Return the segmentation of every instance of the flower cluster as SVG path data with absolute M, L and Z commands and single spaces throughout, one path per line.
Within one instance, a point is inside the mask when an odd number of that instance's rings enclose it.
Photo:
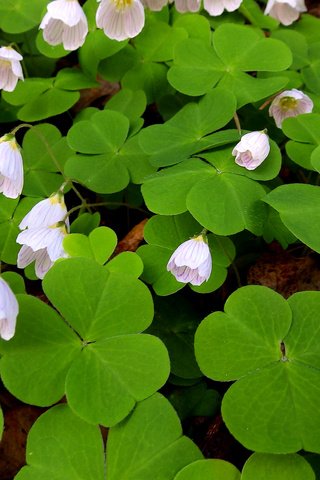
M 35 260 L 35 271 L 38 278 L 42 279 L 56 260 L 67 256 L 62 245 L 63 240 L 69 231 L 69 222 L 67 218 L 67 211 L 62 193 L 58 192 L 50 197 L 37 203 L 24 218 L 18 227 L 23 231 L 17 236 L 17 243 L 23 245 L 19 252 L 17 264 L 19 268 L 24 268 Z

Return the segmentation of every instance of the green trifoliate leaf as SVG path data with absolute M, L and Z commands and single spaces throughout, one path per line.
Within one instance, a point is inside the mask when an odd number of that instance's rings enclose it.
M 29 4 L 23 0 L 9 0 L 5 2 L 1 2 L 0 9 L 0 27 L 4 32 L 13 33 L 18 33 L 25 32 L 36 26 L 40 23 L 42 14 L 47 4 L 47 0 L 34 0 L 31 9 Z
M 95 112 L 89 120 L 82 120 L 78 122 L 69 130 L 67 138 L 72 149 L 78 153 L 69 159 L 66 165 L 66 174 L 82 183 L 93 191 L 100 193 L 114 193 L 122 190 L 128 185 L 131 175 L 133 181 L 139 183 L 144 176 L 153 172 L 154 168 L 149 165 L 147 155 L 143 153 L 135 137 L 130 138 L 126 141 L 129 131 L 129 119 L 121 113 L 109 110 Z
M 223 381 L 237 380 L 228 390 L 222 401 L 222 413 L 228 429 L 246 448 L 271 453 L 291 453 L 303 449 L 316 452 L 320 451 L 320 416 L 314 406 L 319 395 L 320 373 L 319 335 L 318 328 L 320 305 L 320 292 L 303 292 L 293 295 L 287 302 L 279 295 L 266 287 L 256 286 L 249 286 L 239 289 L 230 296 L 225 305 L 225 313 L 217 312 L 210 315 L 200 324 L 195 337 L 195 352 L 201 370 L 210 378 Z
M 202 458 L 201 453 L 193 442 L 183 435 L 178 416 L 167 399 L 159 394 L 155 394 L 150 398 L 139 403 L 131 415 L 118 425 L 109 430 L 107 446 L 107 474 L 108 480 L 152 480 L 156 478 L 161 479 L 173 480 L 177 472 L 189 463 Z
M 55 480 L 62 480 L 68 478 L 68 480 L 104 480 L 104 449 L 102 436 L 99 427 L 91 425 L 74 415 L 67 405 L 57 405 L 46 412 L 34 423 L 28 435 L 26 455 L 27 465 L 22 468 L 16 477 L 17 480 L 37 480 L 48 478 Z
M 221 480 L 219 479 L 228 480 L 240 480 L 240 472 L 235 466 L 228 462 L 223 460 L 213 459 L 215 460 L 209 459 L 211 460 L 199 460 L 188 465 L 181 470 L 174 478 L 174 480 Z
M 241 477 L 241 480 L 268 480 L 272 478 L 272 480 L 315 480 L 315 475 L 310 465 L 302 456 L 296 454 L 280 455 L 276 455 L 259 453 L 255 453 L 249 457 L 244 466 Z
M 266 196 L 263 200 L 279 212 L 281 220 L 291 233 L 308 246 L 318 252 L 320 252 L 320 187 L 306 184 L 292 184 L 281 186 L 275 189 Z
M 98 227 L 90 232 L 88 236 L 77 233 L 68 235 L 64 238 L 63 244 L 65 251 L 72 257 L 83 257 L 95 259 L 98 263 L 102 265 L 106 262 L 113 252 L 117 243 L 117 237 L 114 231 L 107 227 Z
M 151 395 L 163 385 L 169 375 L 169 361 L 166 349 L 158 338 L 139 333 L 150 325 L 153 312 L 151 295 L 146 287 L 132 275 L 112 272 L 87 258 L 74 258 L 59 262 L 51 268 L 43 282 L 45 293 L 63 317 L 51 308 L 33 297 L 20 296 L 20 311 L 15 338 L 9 343 L 1 342 L 0 347 L 4 356 L 2 360 L 2 378 L 8 389 L 24 401 L 38 405 L 49 405 L 56 402 L 66 393 L 69 405 L 78 415 L 91 423 L 114 425 L 128 414 L 137 402 Z
M 61 89 L 54 85 L 54 79 L 45 79 L 28 78 L 23 82 L 19 82 L 13 92 L 4 92 L 3 97 L 9 104 L 21 106 L 17 114 L 18 119 L 27 122 L 33 122 L 48 118 L 65 112 L 71 108 L 80 98 L 80 93 Z
M 276 77 L 268 79 L 257 79 L 244 72 L 267 71 L 275 72 L 282 71 L 288 68 L 292 61 L 292 56 L 288 47 L 281 41 L 266 38 L 256 30 L 246 26 L 231 24 L 225 24 L 218 27 L 213 35 L 213 47 L 204 46 L 202 42 L 196 39 L 188 39 L 179 43 L 175 50 L 174 62 L 168 73 L 168 80 L 178 91 L 190 95 L 197 96 L 208 92 L 214 87 L 219 85 L 234 93 L 237 98 L 238 107 L 259 100 L 276 92 L 285 86 L 288 81 L 283 77 Z
M 143 130 L 139 136 L 141 146 L 145 152 L 151 155 L 150 161 L 157 166 L 163 166 L 172 165 L 181 161 L 189 157 L 190 155 L 208 148 L 234 142 L 238 139 L 238 131 L 228 130 L 211 135 L 207 135 L 226 125 L 232 118 L 236 109 L 236 104 L 235 99 L 226 89 L 217 89 L 203 97 L 198 104 L 192 102 L 186 105 L 173 117 L 169 121 L 162 125 L 154 125 Z
M 60 131 L 52 125 L 48 124 L 40 124 L 27 131 L 24 137 L 22 147 L 22 154 L 24 162 L 25 178 L 23 193 L 30 196 L 41 196 L 46 197 L 50 196 L 52 192 L 57 191 L 62 184 L 64 180 L 61 174 L 63 171 L 66 160 L 72 154 L 72 150 L 67 146 L 66 137 L 62 137 Z
M 296 163 L 306 169 L 320 171 L 320 161 L 319 163 L 315 157 L 314 161 L 311 156 L 316 147 L 320 145 L 320 141 L 318 133 L 320 126 L 320 115 L 311 113 L 309 114 L 298 115 L 297 117 L 285 119 L 282 127 L 284 133 L 291 139 L 286 145 L 286 150 L 289 157 Z

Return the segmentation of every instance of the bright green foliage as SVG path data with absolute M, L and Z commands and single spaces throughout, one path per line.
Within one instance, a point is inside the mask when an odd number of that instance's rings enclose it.
M 67 405 L 62 404 L 52 408 L 41 416 L 32 427 L 28 437 L 26 456 L 27 466 L 23 467 L 15 479 L 20 480 L 38 480 L 46 478 L 54 480 L 95 480 L 104 480 L 104 456 L 102 436 L 98 426 L 90 425 L 73 414 Z
M 201 453 L 192 441 L 183 435 L 180 423 L 177 415 L 170 403 L 161 394 L 157 394 L 139 403 L 131 415 L 117 426 L 111 428 L 108 435 L 107 452 L 107 480 L 145 480 L 162 479 L 173 480 L 177 472 L 186 465 L 194 461 L 202 458 Z
M 212 147 L 216 147 L 236 141 L 238 138 L 237 132 L 229 130 L 210 135 L 209 134 L 225 126 L 233 117 L 236 107 L 235 98 L 226 90 L 222 89 L 218 89 L 206 95 L 196 104 L 192 102 L 183 107 L 176 115 L 163 125 L 154 125 L 142 131 L 139 137 L 140 143 L 144 151 L 151 155 L 150 161 L 158 167 L 163 166 L 172 165 L 181 161 L 196 153 Z
M 115 249 L 117 242 L 116 234 L 109 227 L 99 227 L 90 232 L 88 237 L 79 233 L 70 234 L 63 241 L 65 251 L 72 257 L 81 257 L 92 258 L 102 265 L 106 262 Z
M 294 118 L 286 119 L 283 124 L 283 128 L 284 132 L 291 140 L 288 141 L 286 145 L 286 150 L 289 157 L 299 165 L 309 170 L 315 170 L 319 171 L 320 167 L 320 162 L 315 159 L 315 162 L 313 159 L 314 151 L 316 155 L 317 148 L 320 144 L 320 140 L 318 134 L 320 126 L 320 114 L 304 114 Z
M 277 455 L 254 453 L 247 461 L 244 466 L 242 471 L 241 480 L 270 480 L 268 479 L 277 480 L 315 480 L 315 475 L 311 467 L 303 457 L 296 454 L 286 455 Z
M 22 121 L 33 122 L 48 118 L 62 113 L 66 111 L 70 108 L 79 100 L 81 94 L 77 91 L 71 91 L 67 89 L 62 89 L 55 86 L 55 80 L 51 78 L 31 78 L 19 83 L 13 92 L 3 92 L 3 98 L 10 104 L 16 106 L 21 106 L 17 114 L 17 118 Z
M 289 185 L 284 185 L 277 188 L 268 194 L 263 200 L 271 205 L 274 209 L 278 211 L 281 219 L 284 224 L 296 237 L 315 251 L 320 252 L 320 190 L 317 186 L 302 184 L 293 184 Z
M 240 473 L 237 468 L 230 463 L 223 460 L 199 460 L 187 466 L 180 471 L 173 480 L 218 480 L 222 479 L 227 480 L 240 480 Z
M 267 71 L 277 72 L 282 71 L 289 67 L 292 61 L 291 51 L 282 43 L 276 40 L 264 38 L 263 33 L 246 26 L 227 24 L 219 26 L 213 35 L 213 47 L 207 46 L 201 40 L 188 39 L 178 45 L 175 51 L 174 63 L 168 74 L 168 79 L 172 86 L 182 93 L 195 96 L 205 94 L 217 85 L 224 87 L 235 94 L 237 98 L 238 108 L 248 103 L 259 100 L 272 94 L 285 87 L 287 80 L 281 76 L 268 79 L 258 79 L 246 74 L 246 71 Z
M 146 287 L 132 276 L 110 272 L 88 258 L 66 260 L 56 265 L 46 276 L 44 286 L 46 295 L 64 317 L 65 321 L 51 308 L 33 297 L 20 296 L 20 313 L 16 335 L 11 343 L 1 343 L 1 350 L 4 355 L 2 362 L 2 377 L 7 387 L 17 396 L 27 402 L 39 405 L 49 405 L 56 402 L 66 392 L 69 404 L 74 411 L 89 422 L 107 425 L 115 424 L 127 415 L 137 401 L 149 396 L 165 382 L 169 372 L 168 354 L 160 340 L 155 337 L 138 334 L 150 324 L 153 311 L 151 297 Z M 45 335 L 46 340 L 39 341 Z
M 122 87 L 134 90 L 144 90 L 149 104 L 171 90 L 166 78 L 168 67 L 163 63 L 172 60 L 175 45 L 189 36 L 185 29 L 172 26 L 160 21 L 150 18 L 140 35 L 133 41 L 134 47 L 128 46 L 110 59 L 111 61 L 102 62 L 99 72 L 108 80 L 121 80 Z M 130 63 L 126 62 L 128 57 L 130 58 Z M 126 68 L 122 69 L 125 61 Z
M 222 401 L 222 414 L 229 430 L 246 447 L 260 452 L 281 453 L 289 453 L 302 449 L 320 452 L 320 416 L 315 408 L 319 394 L 320 366 L 318 325 L 319 321 L 320 301 L 320 292 L 301 292 L 294 295 L 286 302 L 280 295 L 265 287 L 253 286 L 240 288 L 230 296 L 225 305 L 225 313 L 216 312 L 208 316 L 201 324 L 196 332 L 195 343 L 196 358 L 203 373 L 216 380 L 224 381 L 237 380 L 228 390 Z
M 0 28 L 6 32 L 11 33 L 19 33 L 24 32 L 36 26 L 40 23 L 42 13 L 47 4 L 47 0 L 33 0 L 32 7 L 30 9 L 30 4 L 24 0 L 6 0 L 5 2 L 1 2 L 0 9 Z
M 25 284 L 24 280 L 22 276 L 15 272 L 8 271 L 2 273 L 1 276 L 8 284 L 13 292 L 16 294 L 25 293 Z
M 144 271 L 142 277 L 147 283 L 151 283 L 155 291 L 159 295 L 169 295 L 183 288 L 185 284 L 178 282 L 172 274 L 166 270 L 167 263 L 173 252 L 180 244 L 201 232 L 201 226 L 188 214 L 173 216 L 156 216 L 151 218 L 146 226 L 144 232 L 145 238 L 148 244 L 139 248 L 137 252 L 144 262 Z M 216 290 L 224 282 L 227 272 L 226 268 L 230 265 L 235 254 L 234 247 L 230 239 L 216 236 L 217 235 L 209 235 L 208 239 L 212 257 L 213 266 L 211 275 L 207 283 L 197 287 L 192 287 L 192 289 L 201 293 L 206 293 Z
M 62 137 L 60 131 L 52 125 L 48 124 L 40 124 L 27 131 L 23 140 L 22 153 L 24 161 L 25 175 L 25 182 L 23 192 L 24 195 L 41 197 L 39 196 L 47 197 L 59 189 L 64 180 L 61 174 L 63 171 L 64 165 L 68 157 L 72 154 L 72 150 L 67 146 L 66 137 Z
M 129 119 L 121 113 L 111 110 L 105 110 L 93 114 L 90 120 L 83 120 L 78 122 L 69 130 L 68 141 L 71 148 L 80 153 L 69 159 L 66 165 L 66 174 L 80 181 L 95 192 L 102 193 L 113 193 L 121 190 L 129 184 L 130 174 L 136 179 L 139 174 L 143 176 L 153 172 L 153 168 L 149 166 L 146 155 L 142 154 L 139 145 L 134 137 L 126 142 L 129 129 Z

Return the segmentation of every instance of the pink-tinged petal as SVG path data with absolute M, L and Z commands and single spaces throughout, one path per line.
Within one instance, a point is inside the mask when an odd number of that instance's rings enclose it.
M 53 264 L 48 255 L 46 249 L 36 252 L 35 271 L 35 272 L 38 278 L 43 279 L 45 275 L 52 266 Z
M 299 18 L 299 13 L 307 11 L 305 4 L 303 0 L 269 0 L 264 13 L 267 14 L 281 22 L 282 24 L 287 26 L 291 24 Z
M 11 64 L 6 61 L 0 60 L 0 89 L 2 89 L 8 85 L 9 80 L 11 77 Z
M 96 20 L 98 28 L 103 28 L 104 32 L 109 38 L 121 41 L 130 38 L 132 38 L 139 34 L 143 28 L 145 19 L 143 6 L 139 0 L 132 0 L 130 4 L 125 2 L 122 4 L 114 0 L 102 0 L 102 1 L 98 8 L 96 16 Z
M 47 251 L 51 261 L 55 261 L 60 258 L 62 258 L 66 256 L 66 254 L 63 248 L 62 243 L 66 235 L 66 232 L 62 229 L 58 227 L 51 230 L 55 231 L 54 232 L 54 236 L 53 234 L 50 243 L 47 247 Z
M 257 132 L 251 132 L 243 136 L 238 144 L 234 148 L 231 155 L 236 156 L 235 162 L 239 165 L 249 170 L 253 170 L 259 166 L 267 157 L 269 155 L 270 149 L 269 139 L 267 135 L 263 132 L 255 131 Z
M 64 27 L 62 38 L 62 42 L 65 49 L 72 51 L 77 49 L 82 46 L 85 41 L 86 36 L 88 32 L 88 24 L 81 21 L 77 25 L 70 27 Z
M 23 186 L 23 163 L 20 151 L 14 139 L 8 141 L 0 142 L 0 172 L 1 178 L 0 191 L 9 198 L 17 198 L 21 194 Z
M 238 9 L 240 6 L 243 0 L 224 0 L 224 5 L 225 9 L 229 12 L 232 12 Z
M 14 336 L 16 324 L 16 320 L 19 310 L 19 306 L 16 298 L 9 286 L 1 277 L 0 279 L 0 336 L 5 340 L 10 340 Z
M 164 6 L 167 5 L 168 1 L 169 0 L 145 0 L 141 3 L 152 11 L 161 11 Z
M 36 252 L 38 250 L 48 247 L 51 243 L 55 241 L 56 233 L 54 228 L 44 227 L 45 228 L 27 229 L 20 233 L 17 237 L 16 242 L 22 245 L 26 245 L 32 248 L 32 250 Z
M 218 16 L 222 14 L 224 10 L 224 4 L 223 0 L 204 0 L 204 9 L 212 16 Z
M 62 38 L 64 25 L 60 20 L 50 19 L 45 27 L 43 27 L 43 37 L 46 42 L 50 45 L 55 46 L 61 43 L 62 43 Z
M 22 80 L 23 80 L 23 73 L 21 65 L 19 61 L 17 61 L 13 60 L 11 63 L 12 69 L 12 73 L 17 77 Z
M 0 50 L 0 59 L 12 61 L 12 60 L 16 61 L 20 61 L 24 59 L 23 58 L 21 54 L 16 51 L 11 47 L 1 47 Z
M 201 1 L 199 0 L 175 0 L 175 6 L 176 10 L 180 13 L 192 12 L 196 12 L 199 11 Z
M 20 250 L 18 254 L 17 263 L 18 268 L 24 268 L 30 264 L 34 261 L 36 257 L 36 253 L 29 247 L 25 245 L 23 245 Z
M 57 20 L 61 20 L 64 24 L 70 27 L 74 26 L 85 19 L 85 15 L 80 5 L 77 0 L 56 0 L 49 3 L 47 7 L 48 15 L 52 18 Z
M 65 219 L 67 211 L 62 194 L 57 194 L 48 198 L 37 203 L 31 210 L 23 219 L 18 227 L 22 230 L 26 228 L 32 228 L 49 227 Z
M 276 96 L 272 102 L 269 109 L 269 115 L 274 118 L 276 124 L 278 128 L 281 128 L 283 120 L 290 117 L 294 117 L 300 114 L 311 113 L 313 109 L 313 101 L 305 94 L 303 92 L 296 89 L 292 89 L 294 90 L 285 91 Z

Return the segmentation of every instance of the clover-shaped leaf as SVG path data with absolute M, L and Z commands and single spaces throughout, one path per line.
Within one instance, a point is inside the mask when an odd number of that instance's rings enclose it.
M 121 113 L 111 110 L 105 110 L 94 113 L 89 120 L 82 120 L 76 123 L 69 131 L 67 136 L 69 144 L 78 154 L 68 160 L 66 166 L 66 174 L 82 183 L 92 190 L 99 193 L 112 193 L 122 190 L 129 184 L 130 174 L 138 181 L 140 175 L 152 173 L 153 169 L 146 166 L 146 157 L 133 136 L 126 142 L 129 130 L 129 119 Z
M 192 154 L 199 152 L 207 148 L 224 145 L 228 143 L 235 142 L 238 138 L 238 132 L 234 130 L 221 131 L 211 135 L 207 135 L 226 125 L 232 118 L 236 109 L 236 103 L 235 98 L 230 92 L 225 89 L 220 88 L 207 94 L 197 103 L 192 102 L 187 104 L 173 117 L 163 125 L 154 125 L 145 129 L 140 133 L 139 138 L 142 149 L 151 156 L 150 161 L 158 167 L 163 166 L 172 165 L 186 159 Z
M 241 480 L 270 480 L 315 480 L 315 475 L 309 463 L 301 456 L 297 454 L 277 455 L 258 453 L 253 453 L 246 462 L 242 471 Z
M 286 143 L 286 151 L 291 160 L 306 169 L 320 171 L 320 161 L 318 160 L 312 161 L 312 154 L 320 144 L 319 134 L 320 124 L 320 115 L 315 113 L 311 113 L 309 114 L 304 114 L 291 118 L 286 119 L 283 123 L 283 131 L 290 140 Z
M 320 187 L 306 184 L 290 184 L 288 185 L 283 185 L 275 189 L 266 196 L 263 200 L 279 212 L 281 220 L 288 229 L 291 232 L 300 240 L 314 250 L 320 253 Z
M 154 394 L 153 396 L 137 404 L 132 414 L 122 422 L 109 430 L 107 446 L 107 480 L 148 480 L 159 479 L 173 480 L 176 473 L 191 462 L 202 458 L 201 453 L 193 442 L 188 438 L 183 436 L 179 418 L 168 400 L 159 394 Z
M 64 240 L 63 243 L 65 251 L 72 257 L 79 257 L 94 258 L 99 264 L 103 265 L 108 259 L 115 249 L 117 242 L 117 237 L 114 231 L 107 227 L 98 227 L 89 233 L 88 237 L 82 234 L 76 233 L 67 235 Z
M 104 449 L 102 436 L 98 426 L 90 425 L 74 414 L 67 405 L 57 405 L 41 415 L 32 427 L 28 436 L 26 454 L 27 465 L 23 467 L 15 478 L 19 480 L 38 480 L 43 479 L 62 480 L 68 478 L 68 480 L 104 480 Z
M 20 296 L 20 313 L 15 337 L 10 343 L 1 342 L 3 381 L 16 396 L 29 403 L 40 405 L 49 405 L 56 402 L 66 393 L 69 405 L 80 416 L 90 422 L 113 425 L 126 416 L 137 402 L 151 395 L 167 380 L 169 372 L 169 361 L 167 352 L 161 341 L 153 336 L 139 334 L 151 323 L 153 311 L 151 295 L 146 287 L 133 276 L 112 272 L 88 258 L 73 258 L 57 263 L 47 274 L 43 284 L 46 295 L 64 318 L 60 317 L 53 309 L 32 297 Z
M 19 82 L 13 92 L 3 92 L 3 97 L 9 104 L 16 105 L 21 107 L 17 114 L 18 119 L 27 122 L 33 122 L 48 118 L 62 113 L 70 109 L 80 98 L 80 93 L 77 91 L 70 91 L 66 89 L 59 88 L 55 86 L 54 79 L 46 78 L 28 78 L 23 82 Z
M 24 162 L 25 178 L 23 193 L 29 196 L 50 196 L 52 192 L 57 191 L 63 182 L 62 172 L 66 159 L 72 154 L 72 150 L 68 146 L 65 137 L 62 137 L 60 131 L 52 125 L 48 124 L 42 124 L 34 127 L 27 132 L 23 139 L 22 152 Z
M 174 480 L 221 480 L 219 479 L 228 480 L 240 480 L 240 472 L 235 466 L 228 462 L 223 460 L 213 459 L 208 460 L 199 460 L 188 465 L 181 470 L 174 478 Z
M 302 449 L 316 452 L 320 452 L 320 414 L 315 407 L 320 391 L 320 373 L 319 326 L 320 292 L 302 292 L 294 295 L 286 302 L 280 295 L 265 287 L 257 286 L 249 286 L 239 289 L 230 296 L 225 305 L 225 313 L 217 312 L 210 315 L 200 324 L 195 336 L 195 352 L 201 371 L 212 379 L 224 381 L 237 380 L 228 390 L 222 401 L 222 414 L 227 426 L 233 435 L 247 448 L 261 452 L 276 453 L 290 453 Z
M 275 72 L 282 71 L 288 68 L 293 60 L 290 49 L 281 41 L 264 37 L 258 30 L 251 27 L 227 23 L 218 27 L 213 34 L 213 47 L 204 44 L 199 39 L 188 39 L 181 42 L 177 45 L 173 64 L 168 73 L 168 80 L 177 90 L 188 95 L 198 96 L 208 92 L 217 85 L 224 87 L 236 95 L 239 107 L 268 96 L 284 87 L 288 80 L 284 77 L 276 77 L 265 79 L 255 78 L 244 72 Z

